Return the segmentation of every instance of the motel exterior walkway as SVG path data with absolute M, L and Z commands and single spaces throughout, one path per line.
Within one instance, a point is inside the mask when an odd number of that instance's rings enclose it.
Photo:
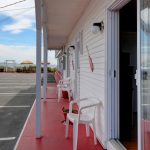
M 41 100 L 41 129 L 42 137 L 38 139 L 36 138 L 35 137 L 35 118 L 35 114 L 36 108 L 34 103 L 23 130 L 18 141 L 16 145 L 15 150 L 61 150 L 59 149 L 66 150 L 72 150 L 73 148 L 73 142 L 72 125 L 70 125 L 69 134 L 69 138 L 65 139 L 65 125 L 63 122 L 64 118 L 62 110 L 63 107 L 68 108 L 69 104 L 69 100 L 67 99 L 63 99 L 63 97 L 59 103 L 57 101 L 57 83 L 48 83 L 47 90 L 47 101 L 45 101 Z M 103 149 L 99 142 L 97 145 L 94 145 L 93 137 L 93 133 L 91 130 L 91 135 L 90 137 L 86 137 L 85 129 L 85 125 L 79 125 L 78 149 L 79 150 L 103 150 Z M 58 76 L 57 79 L 59 78 Z

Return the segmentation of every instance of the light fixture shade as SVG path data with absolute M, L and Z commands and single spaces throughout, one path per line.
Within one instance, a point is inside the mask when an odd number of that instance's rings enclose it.
M 100 28 L 97 26 L 92 26 L 91 31 L 93 34 L 98 34 L 96 33 L 100 32 Z
M 101 31 L 101 33 L 104 29 L 104 22 L 102 20 L 101 22 L 93 23 L 92 28 L 91 30 L 93 34 L 96 34 Z

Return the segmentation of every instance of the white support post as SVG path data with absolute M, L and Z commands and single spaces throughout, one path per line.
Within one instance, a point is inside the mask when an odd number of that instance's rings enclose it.
M 41 0 L 35 0 L 36 20 L 36 129 L 35 127 L 36 131 L 36 138 L 40 138 L 41 136 Z
M 36 56 L 36 137 L 39 138 L 41 137 L 41 31 L 39 30 L 37 30 L 37 41 Z
M 48 62 L 47 55 L 48 51 L 47 46 L 47 34 L 45 24 L 43 27 L 43 33 L 44 47 L 44 51 L 43 49 L 44 55 L 43 53 L 44 59 L 44 68 L 43 83 L 43 87 L 44 101 L 46 101 L 47 97 L 47 60 Z

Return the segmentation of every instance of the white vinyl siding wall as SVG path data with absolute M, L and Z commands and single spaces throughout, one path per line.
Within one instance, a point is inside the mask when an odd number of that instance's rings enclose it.
M 93 96 L 94 97 L 98 97 L 102 102 L 104 106 L 105 97 L 104 92 L 105 79 L 104 78 L 104 69 L 105 61 L 104 56 L 105 58 L 104 45 L 104 31 L 103 33 L 93 34 L 91 31 L 92 24 L 95 22 L 99 22 L 105 19 L 101 18 L 99 18 L 100 14 L 103 14 L 103 10 L 99 9 L 97 12 L 95 8 L 93 8 L 93 9 L 90 14 L 89 13 L 88 19 L 84 26 L 83 33 L 83 54 L 80 58 L 80 94 L 81 98 L 85 97 L 89 97 Z M 104 110 L 102 106 L 99 112 L 97 112 L 96 123 L 97 121 L 96 131 L 98 139 L 104 144 L 105 139 L 105 129 Z M 93 61 L 94 66 L 94 70 L 93 72 L 91 71 L 89 62 L 88 55 L 86 48 L 86 44 L 88 46 L 89 52 L 91 57 Z
M 68 43 L 73 43 L 77 37 L 77 36 L 82 30 L 83 34 L 83 55 L 80 54 L 80 98 L 89 97 L 94 96 L 92 97 L 97 97 L 101 100 L 102 104 L 100 110 L 97 111 L 96 122 L 96 132 L 98 139 L 102 144 L 105 148 L 106 145 L 107 139 L 107 128 L 106 119 L 107 121 L 106 114 L 106 110 L 104 109 L 106 104 L 105 93 L 105 80 L 106 82 L 105 76 L 106 78 L 105 72 L 106 68 L 105 64 L 106 60 L 105 59 L 106 49 L 105 44 L 106 46 L 105 40 L 106 30 L 107 32 L 106 18 L 107 6 L 115 0 L 92 0 L 89 5 L 86 9 L 76 25 L 72 32 L 68 41 Z M 104 23 L 104 31 L 96 34 L 93 34 L 91 31 L 92 24 L 96 22 L 100 22 L 103 21 Z M 89 52 L 94 64 L 94 70 L 93 73 L 90 69 L 87 50 L 86 49 L 86 45 L 88 46 Z M 70 75 L 74 83 L 74 70 L 72 70 L 72 58 L 70 58 Z M 75 59 L 74 62 L 75 64 Z

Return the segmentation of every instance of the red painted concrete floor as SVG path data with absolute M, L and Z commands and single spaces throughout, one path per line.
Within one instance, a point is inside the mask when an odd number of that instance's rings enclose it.
M 67 99 L 62 99 L 59 103 L 57 102 L 56 93 L 57 93 L 56 84 L 52 84 L 51 89 L 49 85 L 48 92 L 52 93 L 51 94 L 51 98 L 49 94 L 49 99 L 45 102 L 41 102 L 42 108 L 42 138 L 40 139 L 36 139 L 35 136 L 35 106 L 34 104 L 33 109 L 28 119 L 27 123 L 19 141 L 17 145 L 17 150 L 72 150 L 73 144 L 72 125 L 70 125 L 69 132 L 69 137 L 67 140 L 65 137 L 65 125 L 60 121 L 64 121 L 64 117 L 62 111 L 62 109 L 63 105 L 66 109 L 67 108 L 69 103 Z M 95 146 L 94 143 L 92 130 L 91 132 L 91 136 L 87 138 L 85 132 L 85 126 L 79 125 L 78 149 L 79 150 L 103 150 L 103 149 L 99 143 Z

